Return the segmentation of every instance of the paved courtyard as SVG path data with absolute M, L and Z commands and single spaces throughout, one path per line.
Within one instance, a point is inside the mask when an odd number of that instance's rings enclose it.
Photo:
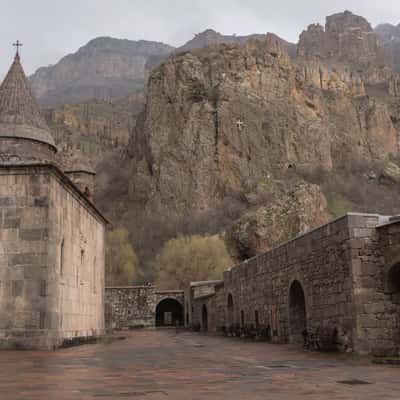
M 308 352 L 286 346 L 224 338 L 210 337 L 189 333 L 176 334 L 174 330 L 130 331 L 127 339 L 109 344 L 100 344 L 64 349 L 54 352 L 0 352 L 0 400 L 27 399 L 31 400 L 98 399 L 194 400 L 213 399 L 236 400 L 255 399 L 361 400 L 379 400 L 400 399 L 400 367 L 372 365 L 369 359 L 360 359 L 346 355 L 321 354 Z

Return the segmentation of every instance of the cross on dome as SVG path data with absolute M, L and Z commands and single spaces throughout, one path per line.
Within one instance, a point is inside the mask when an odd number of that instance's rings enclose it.
M 16 56 L 19 56 L 19 48 L 23 46 L 23 45 L 18 39 L 15 44 L 14 42 L 13 45 L 15 48 L 16 46 Z

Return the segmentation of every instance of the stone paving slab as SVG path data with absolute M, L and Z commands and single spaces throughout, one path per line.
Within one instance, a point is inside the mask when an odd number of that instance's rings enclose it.
M 318 400 L 400 400 L 400 368 L 388 365 L 375 365 L 368 359 L 345 355 L 312 353 L 287 346 L 203 336 L 184 332 L 176 334 L 175 330 L 153 330 L 129 332 L 127 340 L 106 344 L 89 345 L 51 352 L 0 352 L 0 400 L 87 400 L 91 399 L 200 400 L 237 400 L 250 399 L 295 400 L 299 399 Z

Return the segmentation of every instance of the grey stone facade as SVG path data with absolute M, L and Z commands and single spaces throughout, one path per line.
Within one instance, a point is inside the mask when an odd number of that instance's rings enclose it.
M 172 300 L 181 309 L 182 317 L 180 324 L 183 324 L 184 296 L 183 291 L 160 291 L 154 286 L 148 286 L 116 287 L 106 287 L 106 320 L 107 326 L 116 329 L 125 329 L 143 327 L 153 327 L 157 325 L 157 309 L 160 304 L 167 300 Z M 165 325 L 175 325 L 176 321 L 172 320 L 170 324 L 166 323 Z M 168 311 L 168 305 L 166 310 Z
M 56 167 L 43 165 L 39 166 L 0 166 L 0 348 L 50 348 L 57 347 L 74 338 L 84 338 L 102 335 L 104 331 L 104 297 L 105 221 L 97 211 L 76 189 L 73 185 Z
M 342 349 L 353 350 L 359 354 L 399 355 L 400 346 L 400 221 L 395 218 L 366 214 L 349 214 L 278 247 L 267 253 L 249 260 L 226 271 L 222 282 L 208 285 L 208 290 L 202 296 L 196 283 L 186 290 L 186 312 L 190 314 L 189 323 L 191 327 L 197 326 L 214 333 L 226 331 L 233 327 L 253 329 L 263 327 L 269 332 L 272 340 L 278 342 L 296 342 L 302 340 L 301 333 L 306 326 L 309 332 L 319 332 L 320 336 L 331 337 L 335 336 Z

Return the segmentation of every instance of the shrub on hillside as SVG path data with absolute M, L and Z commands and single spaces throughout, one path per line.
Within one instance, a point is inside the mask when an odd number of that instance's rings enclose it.
M 106 286 L 112 286 L 131 285 L 136 278 L 138 267 L 138 259 L 129 241 L 129 232 L 124 228 L 117 228 L 107 233 L 106 269 Z
M 159 287 L 163 289 L 183 289 L 190 281 L 201 281 L 206 280 L 221 279 L 224 270 L 232 264 L 232 261 L 225 246 L 225 242 L 220 238 L 216 236 L 205 236 L 195 235 L 193 236 L 184 236 L 174 239 L 168 241 L 157 256 L 155 261 L 156 275 L 156 282 Z

